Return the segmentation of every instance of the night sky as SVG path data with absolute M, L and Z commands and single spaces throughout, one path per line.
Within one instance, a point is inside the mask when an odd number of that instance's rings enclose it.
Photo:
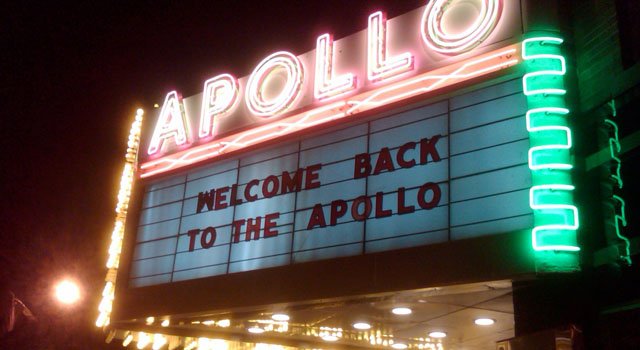
M 331 31 L 337 39 L 366 28 L 368 14 L 381 9 L 391 18 L 425 4 L 425 0 L 325 1 L 89 1 L 68 5 L 52 1 L 17 1 L 0 5 L 0 88 L 2 92 L 1 138 L 0 278 L 33 311 L 38 321 L 24 325 L 0 340 L 0 349 L 81 349 L 122 348 L 119 341 L 104 345 L 104 335 L 94 325 L 106 270 L 104 266 L 115 214 L 114 210 L 129 128 L 137 107 L 150 111 L 154 103 L 161 103 L 168 91 L 178 89 L 185 97 L 199 93 L 206 79 L 226 71 L 240 77 L 249 74 L 257 62 L 274 51 L 286 50 L 299 54 L 312 50 L 318 35 Z M 81 303 L 71 308 L 58 306 L 52 299 L 53 283 L 65 275 L 78 280 L 84 289 Z

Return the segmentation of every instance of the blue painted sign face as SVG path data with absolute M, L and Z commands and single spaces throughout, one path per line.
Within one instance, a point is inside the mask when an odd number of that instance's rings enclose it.
M 518 78 L 400 112 L 388 112 L 354 124 L 317 132 L 309 136 L 170 175 L 146 180 L 130 274 L 130 286 L 139 287 L 318 260 L 372 253 L 528 229 L 533 226 L 533 216 L 528 204 L 528 191 L 532 184 L 527 159 L 529 144 L 525 121 L 526 99 L 522 93 L 521 80 Z

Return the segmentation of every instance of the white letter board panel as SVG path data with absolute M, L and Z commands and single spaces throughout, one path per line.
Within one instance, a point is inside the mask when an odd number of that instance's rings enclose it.
M 528 229 L 533 225 L 532 212 L 528 205 L 528 190 L 532 184 L 527 162 L 528 139 L 525 123 L 526 102 L 518 78 L 415 109 L 382 117 L 310 137 L 212 163 L 179 174 L 149 181 L 144 191 L 130 273 L 130 286 L 139 287 L 333 258 L 379 252 Z

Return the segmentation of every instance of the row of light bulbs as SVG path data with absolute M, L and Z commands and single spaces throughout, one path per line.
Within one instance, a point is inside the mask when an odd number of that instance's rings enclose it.
M 271 316 L 271 320 L 260 320 L 252 321 L 255 325 L 246 329 L 251 333 L 258 334 L 269 331 L 282 332 L 288 331 L 288 322 L 291 318 L 285 313 L 276 313 Z M 363 340 L 368 341 L 371 345 L 389 347 L 399 350 L 403 350 L 411 347 L 407 343 L 395 341 L 393 335 L 378 331 L 366 334 Z M 428 334 L 428 338 L 414 339 L 411 345 L 412 348 L 420 350 L 443 350 L 442 342 L 436 341 L 448 336 L 444 331 L 434 330 Z M 199 338 L 190 341 L 185 340 L 185 350 L 206 350 L 210 349 L 223 350 L 228 349 L 228 342 L 220 339 Z M 167 336 L 160 334 L 150 334 L 138 332 L 136 345 L 137 349 L 143 349 L 150 345 L 153 350 L 161 349 L 167 342 Z M 307 334 L 319 337 L 328 342 L 333 342 L 343 338 L 344 329 L 337 327 L 320 327 L 318 331 Z M 217 320 L 193 321 L 192 324 L 200 324 L 208 326 L 230 327 L 232 322 L 228 319 Z M 352 324 L 353 328 L 362 331 L 369 331 L 373 327 L 368 323 L 360 321 Z M 391 309 L 392 314 L 402 316 L 411 314 L 412 310 L 405 307 Z M 495 320 L 488 318 L 478 318 L 474 320 L 476 325 L 487 326 L 494 324 Z M 133 333 L 128 333 L 123 342 L 123 346 L 128 346 L 134 339 Z M 145 321 L 147 325 L 152 325 L 157 320 L 153 317 L 148 317 Z M 169 319 L 164 319 L 159 323 L 164 327 L 168 327 L 170 323 Z M 286 325 L 283 331 L 282 325 Z M 274 350 L 269 348 L 264 350 Z
M 126 218 L 132 187 L 139 146 L 141 127 L 144 113 L 142 109 L 138 109 L 130 130 L 127 145 L 127 151 L 125 155 L 125 163 L 122 174 L 117 199 L 117 204 L 115 209 L 116 215 L 113 231 L 111 237 L 111 242 L 108 251 L 108 257 L 106 265 L 108 270 L 105 279 L 105 286 L 102 294 L 102 298 L 98 308 L 99 313 L 96 323 L 96 327 L 104 327 L 108 325 L 110 321 L 110 317 L 114 298 L 116 278 L 124 236 L 124 230 Z

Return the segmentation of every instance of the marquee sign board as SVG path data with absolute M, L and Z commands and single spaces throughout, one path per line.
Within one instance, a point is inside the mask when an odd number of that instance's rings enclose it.
M 527 203 L 532 176 L 527 165 L 528 137 L 525 125 L 526 101 L 519 78 L 421 107 L 332 130 L 153 180 L 146 183 L 130 274 L 130 286 L 138 287 L 317 260 L 371 253 L 532 228 L 533 214 Z
M 529 229 L 534 226 L 534 213 L 529 204 L 532 181 L 529 163 L 529 136 L 527 130 L 527 102 L 521 77 L 446 98 L 436 98 L 434 91 L 516 65 L 520 60 L 521 10 L 517 1 L 482 0 L 449 2 L 433 0 L 427 6 L 388 21 L 380 11 L 369 16 L 368 29 L 335 42 L 328 33 L 317 38 L 317 50 L 298 56 L 282 51 L 264 58 L 249 77 L 237 79 L 229 73 L 206 80 L 202 94 L 182 99 L 178 92 L 170 92 L 152 125 L 144 132 L 140 173 L 144 188 L 130 267 L 129 286 L 140 287 L 326 259 L 372 253 Z M 435 102 L 404 111 L 387 111 L 383 106 L 412 98 L 414 102 L 423 95 Z M 339 120 L 349 123 L 320 131 L 318 126 Z M 272 140 L 282 140 L 260 149 L 248 147 Z M 477 13 L 470 21 L 459 14 Z M 369 119 L 354 119 L 368 110 Z M 300 139 L 301 129 L 311 136 Z

